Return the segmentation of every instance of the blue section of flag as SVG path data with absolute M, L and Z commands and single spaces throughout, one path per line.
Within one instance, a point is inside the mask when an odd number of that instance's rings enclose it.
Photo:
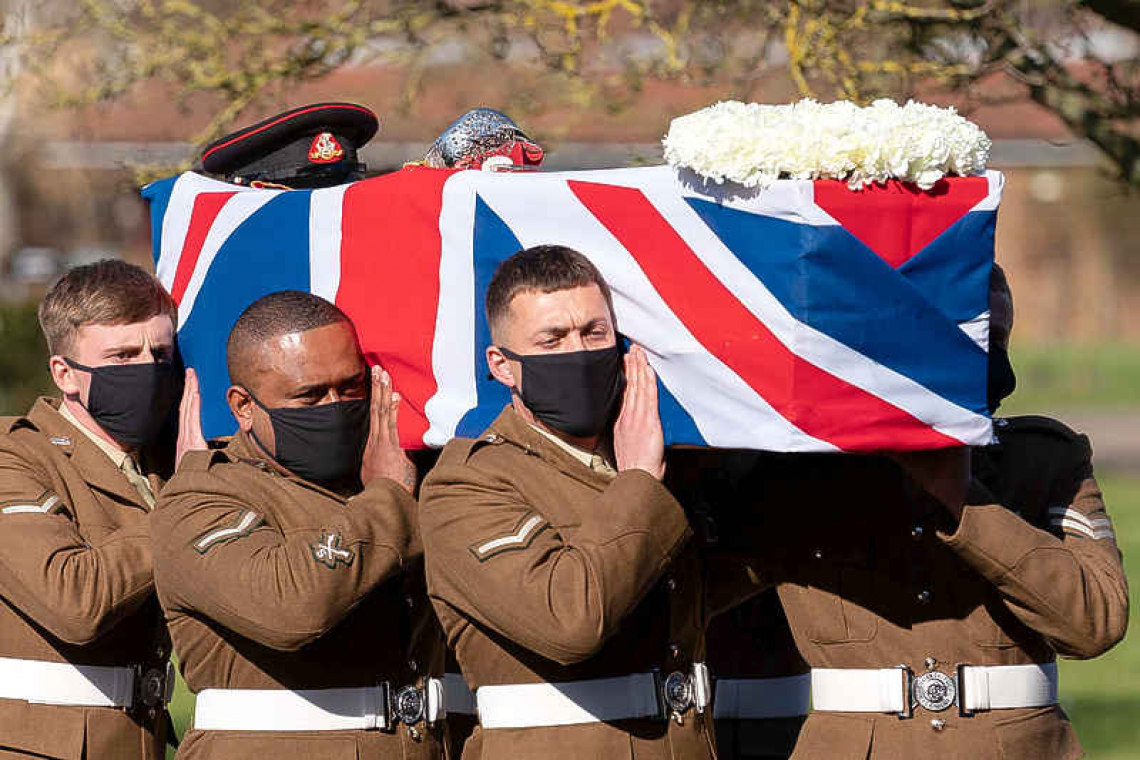
M 224 399 L 230 380 L 225 358 L 225 347 L 231 328 L 243 311 L 258 298 L 278 290 L 310 290 L 309 233 L 310 191 L 281 193 L 248 218 L 224 243 L 212 262 L 196 300 L 197 306 L 179 332 L 179 342 L 186 366 L 193 366 L 199 375 L 202 404 L 203 433 L 209 438 L 233 433 L 237 426 Z
M 806 324 L 964 408 L 982 414 L 986 413 L 986 353 L 931 303 L 930 299 L 843 227 L 806 225 L 730 208 L 696 198 L 686 199 L 709 227 L 796 319 Z M 971 245 L 954 255 L 989 262 L 991 253 L 983 246 Z
M 974 211 L 964 216 L 901 266 L 898 271 L 927 299 L 955 323 L 965 322 L 988 310 L 988 286 L 992 263 L 991 257 L 982 254 L 993 250 L 997 211 Z M 968 255 L 969 251 L 976 251 L 978 255 Z
M 476 203 L 473 236 L 475 351 L 474 368 L 478 405 L 464 415 L 457 426 L 456 435 L 466 437 L 476 437 L 484 431 L 510 401 L 510 391 L 498 381 L 488 378 L 489 371 L 485 357 L 486 349 L 492 342 L 484 308 L 487 289 L 499 263 L 522 248 L 520 242 L 503 220 L 491 210 L 481 197 L 476 196 Z
M 164 219 L 174 185 L 178 179 L 178 175 L 148 184 L 141 191 L 142 197 L 149 203 L 151 222 L 152 252 L 156 266 L 161 252 L 161 244 Z

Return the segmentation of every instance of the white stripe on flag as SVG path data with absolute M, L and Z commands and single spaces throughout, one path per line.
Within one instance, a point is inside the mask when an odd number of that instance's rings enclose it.
M 211 265 L 219 250 L 239 226 L 265 205 L 285 191 L 259 190 L 255 192 L 239 192 L 227 201 L 218 214 L 207 235 L 185 292 L 179 305 L 178 329 L 185 324 L 192 312 L 196 299 Z M 193 199 L 179 200 L 179 204 L 193 205 Z M 172 197 L 171 206 L 176 201 Z
M 432 356 L 432 367 L 438 390 L 425 404 L 425 414 L 430 428 L 424 433 L 424 443 L 430 445 L 443 445 L 455 435 L 456 428 L 463 415 L 477 404 L 474 309 L 483 309 L 483 304 L 474 303 L 473 238 L 475 204 L 474 179 L 481 177 L 484 172 L 461 172 L 448 179 L 443 186 L 439 225 L 441 240 L 440 287 Z M 479 358 L 481 368 L 485 363 Z
M 660 378 L 692 418 L 707 443 L 714 446 L 764 448 L 787 451 L 835 451 L 836 447 L 801 431 L 779 413 L 734 372 L 704 348 L 658 294 L 634 258 L 580 202 L 564 180 L 580 178 L 582 174 L 563 174 L 554 178 L 535 175 L 525 193 L 507 183 L 502 175 L 491 175 L 478 184 L 481 197 L 509 225 L 524 247 L 546 243 L 567 245 L 589 255 L 613 291 L 619 330 L 645 347 Z
M 988 352 L 989 348 L 989 339 L 990 311 L 986 310 L 978 315 L 964 322 L 958 323 L 959 328 L 981 348 Z
M 196 191 L 190 188 L 197 186 L 196 178 L 200 179 L 199 175 L 188 172 L 180 175 L 173 185 L 162 223 L 160 242 L 160 254 L 156 264 L 156 276 L 169 292 L 172 288 L 176 274 L 179 257 L 184 246 L 194 202 L 184 202 L 184 196 L 192 199 Z
M 310 197 L 309 249 L 310 257 L 310 292 L 335 303 L 340 281 L 343 202 L 348 185 L 340 185 L 330 188 L 312 190 Z

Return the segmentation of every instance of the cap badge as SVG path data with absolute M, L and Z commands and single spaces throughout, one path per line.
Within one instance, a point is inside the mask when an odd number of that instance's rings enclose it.
M 341 160 L 346 152 L 331 132 L 321 132 L 312 140 L 307 159 L 312 163 L 322 164 L 331 163 Z

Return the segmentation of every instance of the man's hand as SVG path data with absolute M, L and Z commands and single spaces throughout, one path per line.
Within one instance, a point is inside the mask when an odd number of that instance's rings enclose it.
M 971 451 L 969 447 L 962 446 L 945 449 L 925 451 L 897 452 L 890 454 L 891 458 L 922 488 L 943 503 L 956 520 L 960 519 L 971 479 Z
M 416 468 L 400 446 L 398 431 L 398 410 L 401 398 L 399 394 L 393 391 L 388 373 L 378 366 L 371 367 L 371 399 L 369 436 L 365 449 L 361 469 L 361 480 L 365 485 L 379 477 L 389 478 L 402 485 L 410 493 L 414 495 L 416 480 Z
M 626 383 L 620 412 L 614 427 L 614 451 L 618 470 L 643 469 L 659 480 L 663 479 L 665 470 L 663 433 L 658 407 L 656 376 L 649 364 L 644 349 L 635 344 L 624 358 Z
M 190 451 L 207 449 L 207 444 L 202 431 L 201 423 L 199 387 L 195 371 L 187 367 L 185 374 L 184 390 L 179 409 L 179 423 L 178 436 L 176 444 L 176 468 L 180 463 L 184 455 Z

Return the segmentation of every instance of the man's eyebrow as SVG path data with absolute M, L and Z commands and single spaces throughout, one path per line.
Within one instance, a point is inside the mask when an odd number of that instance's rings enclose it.
M 537 329 L 532 333 L 532 337 L 536 338 L 547 334 L 558 337 L 568 334 L 574 328 L 564 325 L 547 325 Z
M 107 347 L 104 351 L 104 355 L 108 355 L 108 356 L 129 351 L 137 353 L 141 352 L 143 349 L 143 344 L 139 343 L 122 343 Z
M 295 389 L 291 392 L 291 396 L 296 397 L 305 396 L 318 391 L 323 392 L 327 391 L 329 384 L 321 382 L 319 383 L 313 383 L 301 386 Z

